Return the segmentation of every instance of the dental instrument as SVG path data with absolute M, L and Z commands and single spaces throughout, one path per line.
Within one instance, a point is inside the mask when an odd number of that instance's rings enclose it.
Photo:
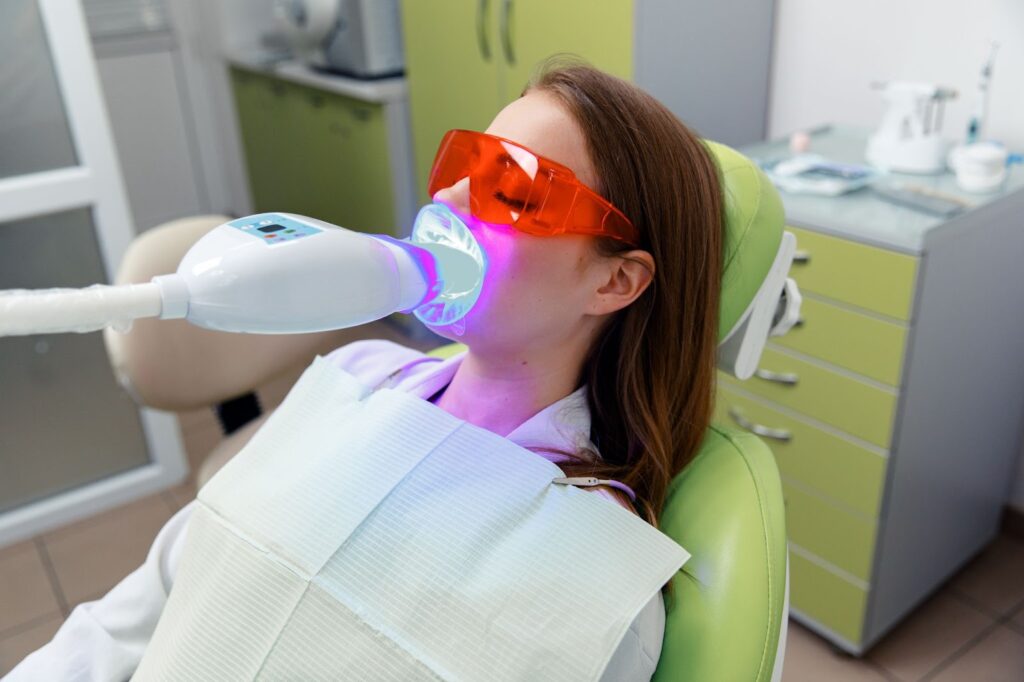
M 992 75 L 994 60 L 998 51 L 999 43 L 993 41 L 991 45 L 991 51 L 987 60 L 983 65 L 980 76 L 977 97 L 974 111 L 969 121 L 966 139 L 968 145 L 979 141 L 982 137 L 987 108 L 988 93 Z
M 897 81 L 873 84 L 873 88 L 881 90 L 888 107 L 880 127 L 868 140 L 865 157 L 873 165 L 883 170 L 900 172 L 930 174 L 942 172 L 945 168 L 949 143 L 940 135 L 945 102 L 958 96 L 955 90 L 927 83 Z
M 93 331 L 109 326 L 125 331 L 136 318 L 185 319 L 200 327 L 222 331 L 272 334 L 316 332 L 355 326 L 398 312 L 412 312 L 426 324 L 445 325 L 459 321 L 478 300 L 487 258 L 462 220 L 443 204 L 431 204 L 419 211 L 409 240 L 354 232 L 316 219 L 285 213 L 265 213 L 232 220 L 210 231 L 189 250 L 174 274 L 156 276 L 149 283 L 114 286 L 97 285 L 82 289 L 13 290 L 0 292 L 0 336 Z

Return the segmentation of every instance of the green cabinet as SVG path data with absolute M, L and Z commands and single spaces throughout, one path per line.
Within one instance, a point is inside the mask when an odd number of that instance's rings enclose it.
M 429 172 L 440 139 L 450 128 L 484 130 L 500 109 L 519 96 L 538 65 L 552 54 L 566 52 L 581 56 L 595 66 L 625 78 L 632 77 L 632 2 L 593 3 L 576 0 L 553 2 L 539 0 L 455 0 L 433 3 L 416 0 L 404 0 L 401 5 L 417 184 L 421 201 L 427 202 L 426 189 Z
M 402 234 L 396 221 L 384 106 L 286 80 L 271 74 L 236 67 L 231 68 L 232 83 L 246 158 L 246 165 L 255 212 L 282 211 L 306 215 L 355 230 Z
M 865 632 L 867 606 L 870 600 L 889 454 L 893 447 L 898 401 L 918 259 L 813 231 L 789 227 L 796 236 L 800 260 L 790 271 L 803 290 L 802 324 L 766 347 L 754 377 L 744 382 L 722 373 L 715 416 L 726 424 L 759 430 L 775 454 L 785 484 L 787 530 L 791 549 L 791 605 L 795 613 L 839 639 L 839 644 L 858 652 L 871 634 Z
M 997 534 L 1006 499 L 1007 484 L 1020 453 L 1020 416 L 1024 411 L 1024 369 L 1020 349 L 1024 317 L 1010 313 L 999 293 L 1024 290 L 1024 271 L 1019 266 L 1024 240 L 1016 218 L 1024 209 L 1024 172 L 1010 177 L 1002 190 L 985 196 L 964 194 L 949 173 L 926 178 L 930 190 L 969 198 L 974 207 L 948 219 L 890 204 L 867 190 L 833 197 L 783 192 L 782 198 L 800 258 L 789 271 L 803 293 L 802 324 L 783 337 L 770 339 L 754 376 L 746 382 L 723 376 L 718 385 L 716 420 L 760 434 L 773 451 L 783 479 L 790 550 L 791 610 L 792 616 L 851 653 L 862 654 L 918 606 Z M 812 150 L 836 162 L 862 164 L 868 131 L 833 125 L 812 135 Z M 786 139 L 742 148 L 750 158 L 775 159 L 789 154 Z M 925 180 L 892 174 L 895 182 Z

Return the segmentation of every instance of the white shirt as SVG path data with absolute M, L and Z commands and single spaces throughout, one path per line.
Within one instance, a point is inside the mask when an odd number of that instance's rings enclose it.
M 171 590 L 186 534 L 187 523 L 195 506 L 194 500 L 173 516 L 159 532 L 144 563 L 99 600 L 81 604 L 74 609 L 50 643 L 30 655 L 4 678 L 5 682 L 76 680 L 126 680 L 134 673 L 149 642 Z M 387 341 L 361 341 L 339 348 L 326 358 L 372 388 L 381 384 L 427 399 L 449 384 L 465 354 L 441 360 Z M 505 437 L 522 447 L 545 447 L 573 452 L 583 445 L 589 446 L 590 418 L 583 387 L 535 414 Z M 651 679 L 660 655 L 666 617 L 660 593 L 655 595 L 634 620 L 601 679 L 618 682 Z M 558 462 L 558 456 L 538 451 L 539 456 Z M 616 499 L 604 490 L 595 489 L 597 493 Z

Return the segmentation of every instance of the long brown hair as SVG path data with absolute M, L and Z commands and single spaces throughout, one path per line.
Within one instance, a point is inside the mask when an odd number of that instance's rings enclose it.
M 611 317 L 589 351 L 579 383 L 586 383 L 591 419 L 591 439 L 602 456 L 599 460 L 590 453 L 575 453 L 574 460 L 559 464 L 567 476 L 591 476 L 622 481 L 637 493 L 637 513 L 656 526 L 671 480 L 693 459 L 709 425 L 713 404 L 722 254 L 724 204 L 718 168 L 702 141 L 662 104 L 636 86 L 575 60 L 558 57 L 544 64 L 525 89 L 553 94 L 580 125 L 601 186 L 593 188 L 619 208 L 637 227 L 641 236 L 640 248 L 652 254 L 656 270 L 651 284 L 637 300 Z M 630 248 L 611 238 L 596 239 L 596 249 L 605 256 L 624 252 Z

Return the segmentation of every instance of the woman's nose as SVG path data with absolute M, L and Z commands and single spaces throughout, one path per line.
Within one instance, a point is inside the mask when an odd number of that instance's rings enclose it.
M 467 216 L 470 214 L 469 176 L 460 180 L 453 185 L 437 191 L 433 197 L 433 201 L 445 204 L 454 212 Z

